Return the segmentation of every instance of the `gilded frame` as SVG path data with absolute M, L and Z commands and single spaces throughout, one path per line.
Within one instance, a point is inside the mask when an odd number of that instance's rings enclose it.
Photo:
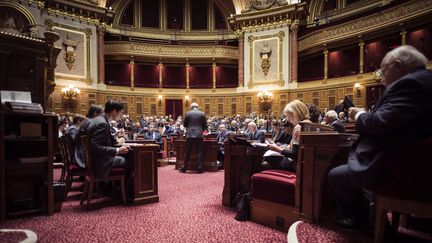
M 77 34 L 83 34 L 83 42 L 85 42 L 84 46 L 84 52 L 83 52 L 85 56 L 84 61 L 84 75 L 74 75 L 56 72 L 54 77 L 57 79 L 61 79 L 79 81 L 84 82 L 87 84 L 92 84 L 90 69 L 91 69 L 90 63 L 90 49 L 92 30 L 89 28 L 79 28 L 58 23 L 54 22 L 50 19 L 45 19 L 45 24 L 50 30 L 50 28 L 54 30 L 58 29 L 65 32 L 69 32 Z M 63 54 L 59 54 L 59 56 L 61 55 Z
M 271 35 L 258 36 L 254 36 L 250 35 L 248 38 L 249 47 L 250 51 L 249 54 L 250 58 L 249 67 L 249 80 L 248 87 L 251 88 L 258 85 L 264 85 L 275 84 L 280 86 L 284 86 L 285 82 L 283 78 L 283 39 L 285 36 L 285 32 L 279 31 L 278 33 Z M 255 46 L 256 42 L 261 42 L 267 40 L 271 40 L 276 39 L 278 43 L 277 46 L 278 46 L 277 50 L 278 54 L 277 74 L 278 78 L 273 80 L 254 80 L 254 68 L 255 50 Z

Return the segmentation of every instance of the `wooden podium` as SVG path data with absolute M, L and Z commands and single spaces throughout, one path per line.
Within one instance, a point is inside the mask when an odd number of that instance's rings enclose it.
M 133 149 L 130 155 L 133 160 L 132 167 L 133 187 L 134 193 L 133 205 L 140 205 L 150 203 L 159 202 L 158 189 L 157 162 L 157 154 L 159 149 L 159 145 L 155 144 L 134 144 L 129 146 Z
M 203 151 L 203 157 L 202 166 L 205 171 L 212 172 L 218 171 L 217 158 L 217 153 L 219 146 L 216 140 L 204 140 Z M 178 169 L 184 164 L 184 156 L 186 145 L 186 140 L 175 140 L 176 158 L 176 164 L 175 168 Z M 197 155 L 198 151 L 196 146 L 194 146 L 191 151 L 189 164 L 188 167 L 189 170 L 196 170 L 197 166 Z
M 223 206 L 232 206 L 232 203 L 237 193 L 244 193 L 250 191 L 251 177 L 253 174 L 261 171 L 261 165 L 264 153 L 266 152 L 266 149 L 256 147 L 249 147 L 245 145 L 235 145 L 231 140 L 227 140 L 224 147 L 225 151 L 224 170 L 225 175 L 222 199 Z

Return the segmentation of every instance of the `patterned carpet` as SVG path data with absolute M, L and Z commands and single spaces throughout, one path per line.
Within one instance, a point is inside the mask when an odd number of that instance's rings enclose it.
M 69 200 L 64 203 L 61 212 L 49 217 L 43 216 L 10 221 L 0 224 L 0 228 L 13 229 L 27 229 L 36 232 L 39 242 L 286 242 L 286 233 L 275 230 L 250 222 L 239 222 L 234 219 L 234 212 L 222 206 L 221 197 L 223 186 L 223 171 L 212 173 L 197 174 L 193 173 L 179 174 L 172 165 L 159 168 L 159 190 L 160 202 L 142 206 L 122 206 L 118 202 L 105 199 L 95 200 L 96 204 L 104 204 L 101 208 L 87 211 L 81 208 L 77 200 Z M 9 233 L 0 233 L 1 242 L 15 242 L 23 236 Z

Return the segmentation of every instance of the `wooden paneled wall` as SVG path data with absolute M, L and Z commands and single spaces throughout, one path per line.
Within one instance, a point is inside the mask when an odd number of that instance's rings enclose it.
M 187 110 L 185 98 L 182 96 L 164 96 L 161 102 L 158 101 L 157 93 L 136 94 L 139 92 L 106 91 L 90 90 L 83 90 L 75 102 L 75 106 L 71 107 L 66 99 L 61 94 L 61 88 L 57 87 L 54 94 L 53 101 L 54 112 L 59 113 L 68 112 L 86 114 L 88 109 L 91 104 L 98 104 L 103 105 L 106 100 L 111 99 L 122 100 L 125 104 L 125 113 L 130 114 L 132 118 L 137 117 L 143 114 L 152 115 L 165 115 L 165 99 L 183 99 L 183 113 Z M 321 109 L 333 109 L 337 105 L 339 100 L 343 99 L 347 95 L 352 99 L 355 105 L 365 107 L 365 88 L 363 85 L 359 97 L 351 84 L 332 88 L 317 88 L 292 90 L 289 92 L 273 92 L 272 110 L 276 115 L 280 115 L 288 102 L 295 99 L 301 100 L 307 104 L 313 103 Z M 238 114 L 248 114 L 252 112 L 259 112 L 259 100 L 256 93 L 231 94 L 208 95 L 189 95 L 190 99 L 189 104 L 196 101 L 200 106 L 201 110 L 208 115 L 215 116 Z

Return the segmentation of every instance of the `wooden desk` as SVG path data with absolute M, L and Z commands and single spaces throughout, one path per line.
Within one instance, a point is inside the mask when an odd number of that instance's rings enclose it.
M 232 206 L 232 203 L 235 197 L 238 192 L 243 193 L 250 191 L 251 177 L 253 174 L 261 171 L 261 165 L 264 153 L 267 152 L 265 148 L 248 147 L 245 145 L 234 145 L 230 140 L 226 140 L 224 147 L 225 151 L 224 164 L 224 171 L 225 175 L 224 182 L 224 186 L 222 196 L 222 204 L 225 206 Z
M 202 166 L 205 171 L 212 172 L 218 171 L 217 160 L 217 152 L 219 147 L 216 140 L 204 140 L 203 153 L 203 157 Z M 186 140 L 175 140 L 176 158 L 176 169 L 179 169 L 184 163 L 184 156 L 186 144 Z M 191 151 L 189 164 L 188 167 L 189 170 L 196 170 L 197 166 L 197 148 L 198 147 L 194 146 Z
M 138 205 L 150 203 L 159 202 L 158 189 L 157 162 L 157 156 L 159 145 L 155 144 L 143 144 L 139 145 L 137 144 L 135 145 L 131 145 L 132 149 L 130 156 L 133 160 L 132 167 L 132 175 L 134 184 L 133 187 L 134 192 L 133 193 L 134 197 L 133 201 L 133 205 Z
M 347 162 L 348 154 L 349 150 L 353 143 L 357 139 L 357 135 L 332 132 L 301 132 L 297 166 L 297 172 L 296 205 L 299 209 L 301 218 L 315 223 L 319 223 L 322 212 L 323 206 L 329 205 L 332 193 L 328 186 L 327 177 L 328 171 L 336 166 Z

